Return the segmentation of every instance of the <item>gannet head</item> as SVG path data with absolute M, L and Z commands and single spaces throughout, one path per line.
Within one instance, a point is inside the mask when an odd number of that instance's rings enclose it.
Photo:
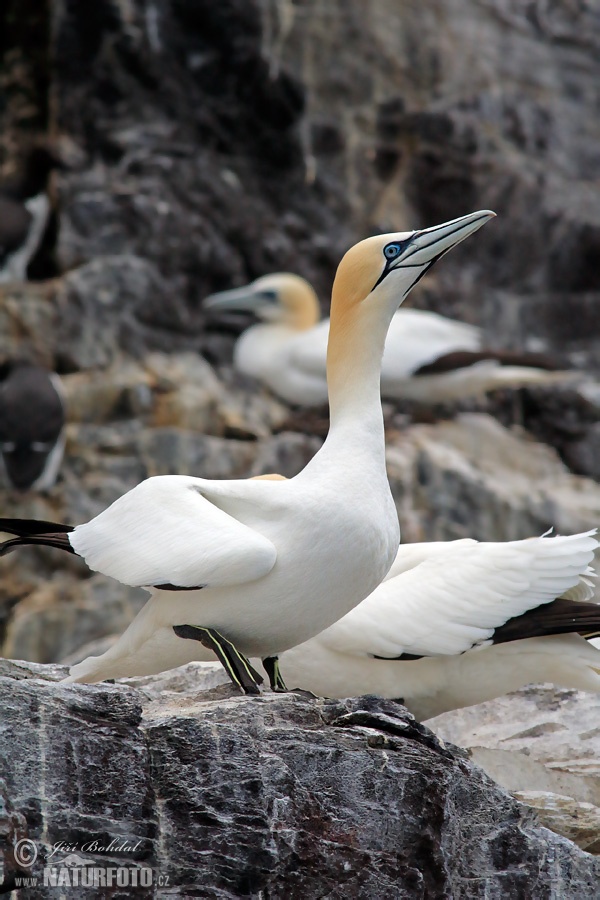
M 496 214 L 488 210 L 482 210 L 436 226 L 418 231 L 383 234 L 368 238 L 353 246 L 344 256 L 338 268 L 333 288 L 332 301 L 332 314 L 334 305 L 348 310 L 362 303 L 386 305 L 395 311 L 412 288 L 435 262 L 452 248 L 477 230 Z
M 273 273 L 259 278 L 246 286 L 213 294 L 204 299 L 204 308 L 212 310 L 250 310 L 265 321 L 284 324 L 295 329 L 304 330 L 312 327 L 319 321 L 320 311 L 317 297 L 312 287 L 305 279 L 290 273 Z

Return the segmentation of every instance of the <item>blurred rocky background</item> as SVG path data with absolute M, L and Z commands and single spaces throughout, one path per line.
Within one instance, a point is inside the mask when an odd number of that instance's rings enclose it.
M 326 307 L 335 267 L 346 248 L 367 234 L 430 225 L 483 207 L 496 210 L 497 220 L 446 258 L 411 295 L 411 302 L 482 326 L 491 346 L 551 352 L 563 365 L 583 371 L 578 387 L 502 392 L 454 411 L 387 406 L 388 464 L 404 539 L 518 539 L 553 528 L 564 533 L 600 525 L 600 183 L 600 12 L 592 0 L 407 0 L 403 3 L 359 0 L 222 0 L 5 0 L 0 8 L 0 167 L 10 172 L 31 140 L 44 136 L 70 148 L 71 165 L 51 176 L 52 219 L 26 282 L 0 285 L 0 359 L 22 355 L 61 373 L 69 415 L 65 461 L 56 487 L 43 494 L 0 491 L 2 514 L 77 523 L 95 514 L 146 475 L 186 472 L 213 478 L 297 472 L 321 445 L 323 427 L 288 427 L 292 410 L 230 370 L 236 324 L 217 327 L 202 314 L 203 296 L 278 269 L 294 271 L 314 282 Z M 45 664 L 74 656 L 80 647 L 120 632 L 143 602 L 144 594 L 90 574 L 78 560 L 32 548 L 0 562 L 0 653 Z M 567 751 L 538 765 L 566 772 L 563 782 L 496 777 L 511 791 L 546 791 L 592 805 L 593 833 L 580 843 L 598 850 L 600 789 L 567 787 L 585 769 L 586 785 L 599 775 L 600 730 L 590 722 L 584 736 L 565 718 Z M 527 738 L 496 729 L 496 718 L 520 723 L 519 703 L 511 698 L 495 711 L 446 726 L 449 739 L 493 753 L 519 754 L 512 770 L 531 749 Z M 544 688 L 519 701 L 542 732 L 554 733 L 556 707 Z M 559 695 L 559 710 L 580 699 Z

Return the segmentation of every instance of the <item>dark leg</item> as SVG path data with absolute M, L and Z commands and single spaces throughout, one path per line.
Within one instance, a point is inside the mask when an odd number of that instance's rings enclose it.
M 197 640 L 203 645 L 213 651 L 225 669 L 232 682 L 247 694 L 260 694 L 259 685 L 263 682 L 263 678 L 251 665 L 248 659 L 236 649 L 234 645 L 215 629 L 186 625 L 173 626 L 174 633 L 181 638 Z
M 271 656 L 261 660 L 269 678 L 271 689 L 276 692 L 287 692 L 288 690 L 280 672 L 279 664 L 279 660 L 277 656 Z

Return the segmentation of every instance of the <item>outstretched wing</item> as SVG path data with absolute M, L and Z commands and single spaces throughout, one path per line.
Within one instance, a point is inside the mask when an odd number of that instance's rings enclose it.
M 391 658 L 458 654 L 477 646 L 493 643 L 494 632 L 511 619 L 562 596 L 589 599 L 584 594 L 592 572 L 588 567 L 598 543 L 591 531 L 579 535 L 540 538 L 502 543 L 448 544 L 448 554 L 438 553 L 414 567 L 382 583 L 366 600 L 316 638 L 332 649 L 355 655 Z
M 271 541 L 220 508 L 205 495 L 210 491 L 208 486 L 203 490 L 203 480 L 180 476 L 162 476 L 146 480 L 124 495 L 91 521 L 74 529 L 69 538 L 76 553 L 83 557 L 90 568 L 132 586 L 168 585 L 177 588 L 211 587 L 238 584 L 255 580 L 267 574 L 276 562 L 277 550 Z

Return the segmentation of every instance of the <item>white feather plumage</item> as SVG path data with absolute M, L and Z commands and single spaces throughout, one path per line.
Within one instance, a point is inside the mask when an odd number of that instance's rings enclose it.
M 280 669 L 289 684 L 333 697 L 373 692 L 388 697 L 403 697 L 409 708 L 421 715 L 433 716 L 446 709 L 481 702 L 532 681 L 546 680 L 588 690 L 600 690 L 600 652 L 576 635 L 536 638 L 489 646 L 494 630 L 510 619 L 562 596 L 590 600 L 593 572 L 589 565 L 598 546 L 594 531 L 579 534 L 500 543 L 480 543 L 471 540 L 401 546 L 385 581 L 356 608 L 315 638 L 282 654 Z M 426 657 L 407 661 L 393 659 L 405 653 Z
M 385 338 L 393 314 L 419 274 L 431 261 L 479 228 L 493 213 L 481 212 L 420 232 L 370 238 L 350 250 L 340 265 L 334 286 L 332 322 L 327 370 L 331 405 L 331 429 L 323 447 L 299 475 L 288 481 L 253 480 L 217 482 L 181 476 L 165 476 L 146 480 L 94 519 L 69 533 L 70 543 L 91 568 L 129 584 L 149 586 L 152 597 L 114 646 L 99 658 L 91 657 L 71 669 L 69 681 L 98 681 L 106 678 L 155 673 L 190 661 L 214 658 L 201 643 L 176 636 L 173 625 L 193 625 L 217 629 L 247 655 L 271 656 L 307 639 L 340 618 L 379 584 L 392 564 L 399 541 L 399 525 L 385 470 L 385 442 L 379 390 L 379 373 Z M 194 590 L 164 590 L 163 585 L 199 588 Z M 394 246 L 393 258 L 383 252 Z

